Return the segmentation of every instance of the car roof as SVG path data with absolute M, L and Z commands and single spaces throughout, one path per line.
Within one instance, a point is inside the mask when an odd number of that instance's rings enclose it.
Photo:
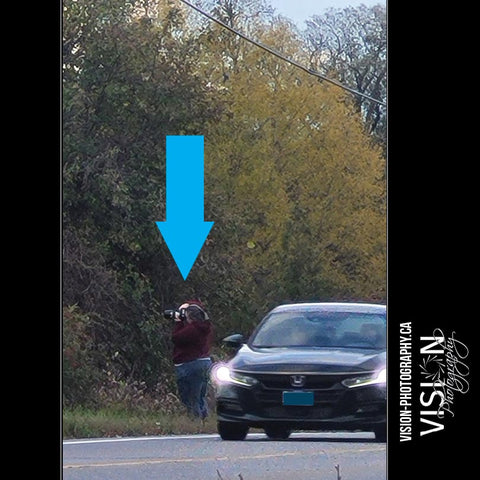
M 278 306 L 271 310 L 271 313 L 294 311 L 310 311 L 319 310 L 335 312 L 348 312 L 371 313 L 382 313 L 386 312 L 386 305 L 382 304 L 364 303 L 340 302 L 316 302 L 312 303 L 301 303 L 283 304 Z

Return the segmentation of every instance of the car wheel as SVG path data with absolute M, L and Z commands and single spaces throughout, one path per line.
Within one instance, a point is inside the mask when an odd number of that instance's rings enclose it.
M 374 429 L 375 436 L 375 440 L 378 442 L 386 442 L 387 438 L 387 435 L 386 424 L 382 424 L 384 425 L 379 426 Z
M 220 436 L 223 440 L 244 440 L 247 434 L 249 429 L 248 425 L 245 425 L 240 423 L 217 421 L 217 429 Z
M 285 428 L 277 427 L 267 427 L 266 429 L 265 427 L 265 432 L 268 437 L 272 439 L 288 439 L 291 433 L 291 430 Z

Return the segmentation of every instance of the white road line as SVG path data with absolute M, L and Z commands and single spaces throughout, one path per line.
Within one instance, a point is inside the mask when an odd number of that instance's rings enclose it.
M 92 444 L 101 443 L 123 442 L 142 441 L 151 441 L 174 440 L 197 439 L 220 438 L 218 434 L 193 434 L 189 435 L 158 436 L 148 437 L 121 437 L 109 438 L 64 440 L 62 445 Z M 302 433 L 298 432 L 291 435 L 291 438 L 314 437 L 320 436 L 325 439 L 334 438 L 339 438 L 339 433 L 329 432 Z M 345 438 L 366 438 L 364 439 L 373 438 L 373 434 L 369 435 L 369 432 L 341 432 L 340 436 L 345 435 Z M 247 438 L 258 437 L 266 437 L 265 433 L 249 433 Z
M 147 437 L 118 437 L 112 438 L 92 439 L 64 440 L 63 443 L 65 445 L 80 444 L 99 443 L 122 442 L 138 441 L 163 440 L 169 440 L 196 439 L 214 438 L 218 437 L 219 439 L 219 434 L 199 434 L 197 435 L 194 434 L 190 435 L 163 436 Z

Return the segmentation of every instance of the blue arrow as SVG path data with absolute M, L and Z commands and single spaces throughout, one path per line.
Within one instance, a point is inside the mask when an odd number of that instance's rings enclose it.
M 184 279 L 186 279 L 214 223 L 204 221 L 204 136 L 166 136 L 166 221 L 156 223 Z

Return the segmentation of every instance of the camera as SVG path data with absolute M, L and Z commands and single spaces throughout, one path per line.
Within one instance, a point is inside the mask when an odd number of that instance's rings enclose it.
M 183 308 L 179 310 L 165 310 L 163 314 L 164 318 L 172 320 L 178 319 L 181 320 L 185 320 L 186 318 L 186 309 Z

